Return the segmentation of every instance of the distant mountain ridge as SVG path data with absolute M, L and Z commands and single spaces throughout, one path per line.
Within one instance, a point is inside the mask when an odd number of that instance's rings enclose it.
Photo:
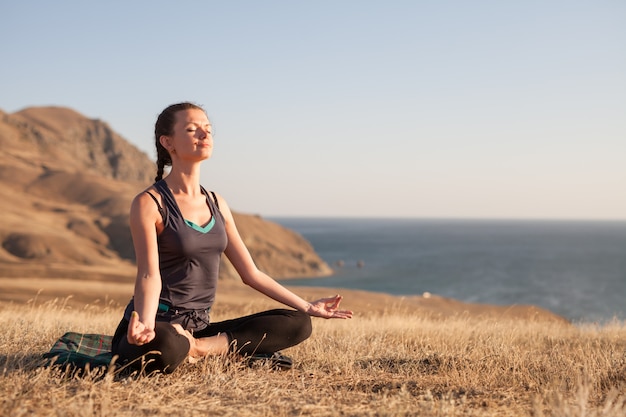
M 156 171 L 155 163 L 145 154 L 116 133 L 103 121 L 90 119 L 71 109 L 60 107 L 31 107 L 12 114 L 0 111 L 0 145 L 3 151 L 0 169 L 0 277 L 38 277 L 107 278 L 121 280 L 134 279 L 134 255 L 128 223 L 128 210 L 133 197 L 152 182 Z M 328 275 L 332 271 L 317 255 L 309 243 L 296 233 L 258 217 L 234 213 L 239 230 L 260 268 L 278 278 Z M 236 276 L 228 262 L 223 262 L 221 278 Z
M 106 122 L 90 119 L 71 109 L 60 107 L 31 107 L 3 117 L 3 121 L 10 129 L 0 131 L 0 141 L 15 152 L 15 146 L 34 145 L 29 152 L 38 152 L 40 157 L 55 168 L 70 171 L 78 169 L 85 169 L 99 176 L 116 179 L 127 182 L 149 183 L 154 178 L 155 164 L 143 153 L 112 130 Z M 56 166 L 55 162 L 62 162 L 64 166 Z

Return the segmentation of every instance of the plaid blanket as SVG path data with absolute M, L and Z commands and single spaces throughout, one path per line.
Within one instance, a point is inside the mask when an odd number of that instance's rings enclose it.
M 71 365 L 77 368 L 85 368 L 88 364 L 91 369 L 97 367 L 108 366 L 113 358 L 112 351 L 112 336 L 97 334 L 84 334 L 73 332 L 67 332 L 55 342 L 50 351 L 44 354 L 44 358 L 49 359 L 49 365 Z

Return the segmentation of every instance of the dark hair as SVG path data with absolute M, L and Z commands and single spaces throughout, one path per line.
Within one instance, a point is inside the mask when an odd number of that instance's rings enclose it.
M 158 117 L 155 126 L 155 142 L 157 153 L 157 174 L 155 178 L 155 182 L 162 180 L 165 166 L 172 166 L 171 154 L 166 150 L 160 142 L 160 137 L 164 135 L 167 136 L 171 136 L 173 132 L 173 128 L 176 121 L 176 113 L 183 110 L 195 109 L 204 110 L 201 106 L 188 102 L 183 102 L 181 103 L 173 104 L 164 109 Z

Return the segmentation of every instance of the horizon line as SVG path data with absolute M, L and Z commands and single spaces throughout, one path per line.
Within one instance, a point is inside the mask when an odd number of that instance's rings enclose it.
M 536 217 L 482 217 L 460 216 L 456 217 L 444 216 L 440 217 L 432 216 L 387 216 L 381 215 L 377 216 L 365 215 L 268 215 L 245 213 L 238 213 L 261 217 L 265 219 L 303 219 L 354 220 L 380 219 L 385 220 L 414 220 L 437 221 L 520 221 L 525 222 L 532 221 L 543 222 L 547 221 L 564 222 L 626 222 L 626 218 L 584 218 Z

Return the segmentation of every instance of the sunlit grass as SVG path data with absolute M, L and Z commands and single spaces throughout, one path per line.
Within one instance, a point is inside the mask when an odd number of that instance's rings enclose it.
M 27 305 L 0 304 L 0 415 L 125 416 L 175 415 L 180 416 L 301 416 L 393 416 L 397 415 L 452 416 L 626 416 L 626 326 L 621 321 L 599 326 L 576 326 L 560 322 L 460 317 L 439 320 L 427 318 L 406 309 L 392 307 L 346 321 L 314 319 L 314 333 L 308 341 L 284 352 L 296 361 L 291 371 L 274 371 L 265 367 L 249 368 L 235 358 L 217 357 L 185 364 L 173 374 L 138 379 L 99 373 L 79 377 L 68 375 L 59 370 L 40 367 L 42 354 L 66 331 L 113 333 L 121 314 L 121 306 L 111 303 L 93 304 L 78 308 L 62 300 L 37 303 L 36 299 Z M 263 306 L 245 301 L 239 313 L 245 314 Z M 227 314 L 238 313 L 230 307 Z M 229 318 L 215 315 L 214 320 Z

